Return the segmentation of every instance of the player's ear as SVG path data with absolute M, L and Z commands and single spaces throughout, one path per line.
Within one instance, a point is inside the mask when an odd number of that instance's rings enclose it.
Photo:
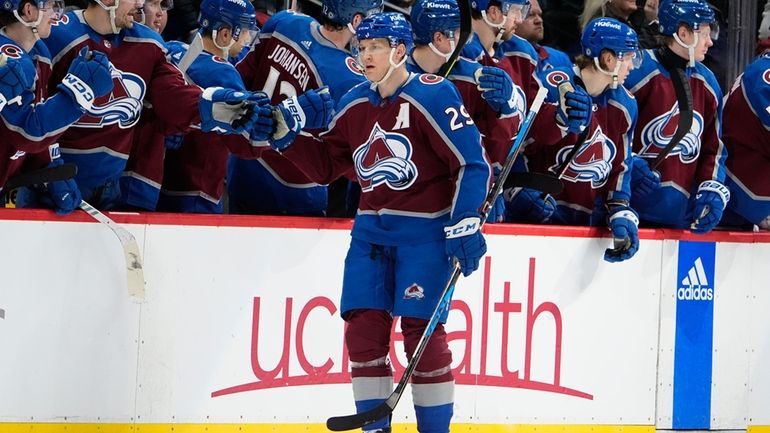
M 22 12 L 21 16 L 26 19 L 31 20 L 32 20 L 32 18 L 36 16 L 34 12 L 38 9 L 34 6 L 33 6 L 32 2 L 25 2 L 22 8 Z M 38 11 L 38 13 L 43 13 L 39 11 Z
M 611 51 L 607 50 L 602 50 L 600 57 L 600 65 L 606 70 L 610 71 L 614 70 L 613 58 L 614 60 L 616 57 Z
M 439 46 L 437 45 L 441 42 L 443 35 L 443 33 L 442 32 L 434 32 L 433 35 L 432 41 L 434 45 L 435 46 Z
M 401 43 L 397 45 L 396 51 L 396 55 L 400 61 L 401 58 L 402 60 L 405 55 L 406 57 L 406 46 L 403 44 Z
M 685 43 L 690 43 L 690 39 L 692 34 L 694 33 L 692 29 L 689 28 L 689 26 L 683 24 L 679 26 L 677 30 L 677 34 L 680 40 Z
M 352 24 L 353 29 L 356 29 L 364 17 L 362 14 L 359 13 L 354 15 L 351 21 L 351 26 Z
M 228 27 L 221 27 L 217 33 L 217 38 L 222 40 L 218 40 L 217 42 L 224 46 L 225 45 L 229 44 L 230 41 L 232 37 L 232 30 Z

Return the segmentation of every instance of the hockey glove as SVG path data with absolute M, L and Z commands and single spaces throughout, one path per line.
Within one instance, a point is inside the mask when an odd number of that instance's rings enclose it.
M 286 99 L 272 110 L 276 124 L 275 131 L 270 138 L 271 147 L 281 152 L 287 148 L 302 129 L 307 128 L 314 129 L 327 127 L 333 114 L 334 103 L 326 86 L 319 89 L 312 89 L 299 96 Z
M 457 258 L 463 275 L 467 277 L 479 267 L 480 260 L 487 251 L 486 243 L 481 230 L 481 220 L 479 214 L 472 212 L 468 212 L 457 217 L 444 227 L 446 242 L 445 248 L 447 256 Z
M 591 97 L 582 87 L 578 86 L 568 91 L 564 91 L 564 86 L 570 83 L 565 81 L 566 84 L 562 83 L 559 88 L 560 92 L 560 101 L 557 107 L 557 121 L 571 133 L 579 133 L 589 126 L 592 114 L 593 104 Z
M 89 51 L 88 47 L 83 47 L 71 63 L 68 72 L 57 87 L 70 95 L 84 111 L 90 110 L 96 98 L 108 94 L 113 88 L 112 72 L 114 68 L 104 53 L 97 51 Z
M 60 215 L 66 215 L 78 208 L 82 200 L 81 193 L 74 179 L 50 182 L 44 185 L 32 187 L 21 187 L 17 191 L 15 204 L 17 208 L 50 208 Z M 60 159 L 55 159 L 49 164 L 48 168 L 59 166 L 65 163 Z
M 276 128 L 276 121 L 273 115 L 273 108 L 269 105 L 261 105 L 255 107 L 256 113 L 257 116 L 249 133 L 249 139 L 253 142 L 263 142 L 269 140 L 270 136 Z
M 496 199 L 492 205 L 487 215 L 486 223 L 494 223 L 503 222 L 505 217 L 505 201 L 502 194 L 499 194 Z
M 511 221 L 542 224 L 548 221 L 553 215 L 557 206 L 555 199 L 549 195 L 544 196 L 540 191 L 528 188 L 510 188 L 503 193 L 506 201 L 506 220 Z
M 647 161 L 638 155 L 634 155 L 632 165 L 631 191 L 633 197 L 643 197 L 658 189 L 660 185 L 660 175 L 649 167 Z
M 245 131 L 249 133 L 261 111 L 255 109 L 256 103 L 253 93 L 217 87 L 209 87 L 203 91 L 199 104 L 199 111 L 201 118 L 201 131 L 206 132 L 215 132 L 225 134 L 239 134 Z
M 608 209 L 609 219 L 608 223 L 613 235 L 613 248 L 606 249 L 604 255 L 604 260 L 613 263 L 630 259 L 636 253 L 639 248 L 638 226 L 639 222 L 637 213 L 628 206 L 627 202 L 608 203 Z
M 490 66 L 485 66 L 476 70 L 475 75 L 478 90 L 482 92 L 481 96 L 493 109 L 504 117 L 510 117 L 520 112 L 517 106 L 517 101 L 520 96 L 514 89 L 514 85 L 510 76 L 502 69 Z
M 487 214 L 486 223 L 492 223 L 503 222 L 505 217 L 505 201 L 501 192 L 496 198 L 489 210 Z M 495 179 L 497 179 L 501 171 L 499 168 L 495 167 L 494 170 L 494 175 Z
M 26 89 L 32 89 L 33 83 L 33 78 L 28 76 L 23 69 L 21 59 L 12 59 L 0 53 L 0 112 L 4 108 L 8 101 L 13 100 L 23 93 Z M 35 67 L 33 65 L 30 70 Z
M 695 199 L 693 212 L 694 220 L 690 228 L 694 233 L 703 234 L 707 233 L 713 229 L 721 220 L 723 211 L 730 198 L 730 191 L 726 186 L 716 180 L 703 181 L 699 186 Z
M 184 138 L 184 134 L 174 134 L 165 136 L 164 141 L 165 148 L 168 150 L 178 150 L 181 146 Z

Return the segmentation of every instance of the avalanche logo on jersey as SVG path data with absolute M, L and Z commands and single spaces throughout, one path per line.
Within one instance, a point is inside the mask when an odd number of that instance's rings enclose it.
M 417 168 L 411 160 L 412 146 L 408 138 L 401 134 L 393 132 L 386 132 L 376 122 L 368 139 L 353 152 L 354 163 L 359 179 L 359 183 L 363 192 L 369 192 L 379 185 L 385 184 L 393 190 L 404 190 L 413 184 L 417 176 Z
M 640 155 L 650 158 L 654 158 L 669 143 L 677 129 L 680 115 L 678 105 L 675 101 L 672 108 L 665 113 L 653 119 L 642 129 L 641 138 L 643 147 Z M 694 161 L 698 156 L 700 148 L 700 138 L 704 128 L 702 115 L 694 109 L 693 114 L 693 122 L 690 130 L 672 150 L 669 155 L 678 155 L 681 162 L 686 164 Z M 654 144 L 655 148 L 651 148 Z
M 617 153 L 616 145 L 602 131 L 598 126 L 592 136 L 585 141 L 564 172 L 563 178 L 573 182 L 591 182 L 592 188 L 600 188 L 606 183 L 612 168 L 611 164 Z M 554 173 L 564 164 L 573 146 L 568 146 L 559 150 L 556 157 L 556 164 L 549 168 Z
M 98 98 L 91 109 L 74 125 L 85 128 L 98 128 L 110 125 L 116 124 L 122 129 L 130 128 L 138 121 L 142 110 L 142 102 L 145 96 L 147 88 L 143 79 L 135 74 L 114 69 L 113 74 L 114 87 L 110 95 Z

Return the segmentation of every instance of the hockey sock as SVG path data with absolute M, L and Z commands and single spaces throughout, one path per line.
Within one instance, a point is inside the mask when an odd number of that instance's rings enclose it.
M 453 413 L 454 389 L 454 380 L 451 368 L 452 357 L 448 345 L 443 324 L 438 324 L 435 329 L 415 370 L 412 380 L 412 391 L 418 432 L 423 433 L 448 433 L 450 423 Z M 421 336 L 427 324 L 426 320 L 411 318 L 402 318 L 401 326 L 404 337 L 404 343 L 408 358 L 411 359 Z
M 347 315 L 347 327 L 345 333 L 346 343 L 350 359 L 353 391 L 357 412 L 362 412 L 375 407 L 384 401 L 392 393 L 393 381 L 393 375 L 388 356 L 392 317 L 386 311 L 378 310 L 354 310 Z M 390 417 L 386 417 L 366 426 L 366 430 L 374 430 L 390 427 Z

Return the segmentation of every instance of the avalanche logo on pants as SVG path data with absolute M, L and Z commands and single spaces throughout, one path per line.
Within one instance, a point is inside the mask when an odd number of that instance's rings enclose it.
M 597 127 L 591 137 L 585 140 L 581 148 L 570 163 L 562 178 L 574 182 L 591 182 L 592 188 L 600 188 L 606 183 L 612 168 L 612 162 L 617 154 L 616 144 L 603 133 L 601 128 Z M 559 150 L 556 157 L 556 164 L 550 167 L 550 171 L 554 172 L 565 163 L 568 156 L 574 146 L 568 146 Z
M 677 102 L 675 101 L 671 109 L 665 113 L 651 120 L 641 131 L 641 139 L 643 147 L 641 155 L 648 158 L 654 158 L 663 149 L 668 145 L 677 129 L 679 120 L 680 114 Z M 690 163 L 697 159 L 700 149 L 700 138 L 703 131 L 703 118 L 701 114 L 694 110 L 693 113 L 693 121 L 690 130 L 672 150 L 669 155 L 678 155 L 682 163 Z
M 417 176 L 417 169 L 411 158 L 413 149 L 409 139 L 404 135 L 393 132 L 387 132 L 380 127 L 376 122 L 368 139 L 353 152 L 353 158 L 360 185 L 363 193 L 371 191 L 376 187 L 383 184 L 394 190 L 404 190 L 413 184 Z

